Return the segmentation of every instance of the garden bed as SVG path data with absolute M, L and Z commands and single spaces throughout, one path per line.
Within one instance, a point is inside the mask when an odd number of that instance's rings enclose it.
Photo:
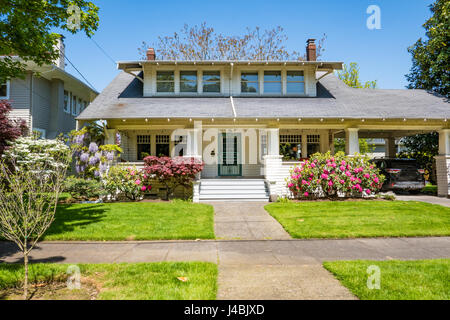
M 79 265 L 81 276 L 81 288 L 72 290 L 66 286 L 68 265 L 58 264 L 36 264 L 30 265 L 30 298 L 36 300 L 212 300 L 216 298 L 217 288 L 217 266 L 211 263 L 195 262 L 163 262 L 159 263 L 117 264 L 83 264 Z M 22 299 L 23 266 L 19 265 L 0 264 L 0 299 Z
M 359 201 L 316 201 L 292 203 L 279 203 L 269 204 L 265 208 L 285 229 L 293 238 L 347 238 L 370 237 L 402 237 L 425 236 L 450 236 L 450 208 L 421 202 L 407 201 L 369 201 L 360 199 Z

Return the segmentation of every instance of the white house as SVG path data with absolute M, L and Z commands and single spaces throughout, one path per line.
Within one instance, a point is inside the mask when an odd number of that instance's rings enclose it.
M 448 197 L 450 189 L 450 127 L 447 120 L 450 116 L 450 105 L 445 98 L 419 90 L 350 89 L 333 74 L 342 68 L 343 62 L 316 61 L 316 46 L 311 38 L 307 44 L 307 61 L 169 61 L 157 60 L 153 49 L 149 49 L 146 61 L 118 61 L 118 68 L 122 71 L 85 111 L 77 117 L 79 126 L 88 121 L 107 120 L 109 142 L 114 143 L 115 134 L 120 133 L 124 150 L 123 161 L 139 164 L 145 155 L 180 155 L 202 159 L 207 164 L 194 188 L 194 201 L 232 199 L 258 200 L 267 199 L 269 195 L 283 195 L 287 193 L 285 179 L 294 165 L 316 152 L 333 152 L 333 140 L 338 137 L 346 139 L 346 150 L 349 155 L 359 152 L 358 138 L 386 139 L 387 156 L 394 155 L 396 138 L 423 132 L 439 131 L 440 137 L 440 154 L 437 158 L 439 186 L 439 195 Z

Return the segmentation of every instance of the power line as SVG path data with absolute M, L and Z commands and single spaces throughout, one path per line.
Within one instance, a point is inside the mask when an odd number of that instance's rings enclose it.
M 116 65 L 116 61 L 112 58 L 111 57 L 96 41 L 92 38 L 90 38 L 99 49 L 103 52 L 105 56 L 109 58 L 109 60 L 111 60 L 112 61 L 114 65 Z
M 94 91 L 98 91 L 95 88 L 86 78 L 75 66 L 70 60 L 64 52 L 60 49 L 59 49 L 61 54 L 64 56 L 64 57 L 71 65 L 81 76 L 90 86 Z

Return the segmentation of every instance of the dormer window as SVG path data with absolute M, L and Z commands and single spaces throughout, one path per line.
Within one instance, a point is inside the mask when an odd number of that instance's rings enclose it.
M 203 92 L 206 93 L 220 93 L 221 91 L 221 86 L 220 71 L 204 71 L 203 74 Z
M 197 88 L 197 72 L 195 71 L 181 71 L 180 74 L 180 92 L 185 93 L 196 93 L 198 89 Z
M 265 71 L 264 74 L 264 93 L 267 94 L 281 94 L 282 92 L 281 77 L 281 72 L 279 71 Z
M 244 93 L 259 93 L 259 82 L 258 73 L 256 72 L 245 72 L 241 73 L 241 92 Z
M 157 86 L 157 92 L 160 93 L 174 93 L 175 84 L 174 73 L 173 71 L 158 71 L 157 74 L 157 80 L 156 78 Z
M 302 71 L 287 71 L 287 80 L 286 84 L 287 84 L 286 90 L 287 94 L 304 94 L 305 92 L 305 83 L 304 72 Z

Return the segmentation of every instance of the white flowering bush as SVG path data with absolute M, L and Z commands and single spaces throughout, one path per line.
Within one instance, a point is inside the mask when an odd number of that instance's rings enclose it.
M 17 139 L 16 139 L 4 153 L 3 158 L 8 162 L 13 163 L 17 170 L 26 170 L 30 168 L 45 168 L 45 171 L 49 172 L 65 166 L 69 163 L 71 158 L 71 149 L 60 140 L 39 139 L 35 139 L 32 137 L 22 137 Z

